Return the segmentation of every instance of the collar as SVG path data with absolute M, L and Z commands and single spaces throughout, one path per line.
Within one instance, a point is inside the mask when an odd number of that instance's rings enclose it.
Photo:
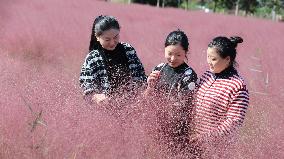
M 175 67 L 171 67 L 169 64 L 166 64 L 167 66 L 175 72 L 179 73 L 183 72 L 187 67 L 188 69 L 188 65 L 185 63 L 184 63 L 180 65 L 174 68 Z
M 120 43 L 118 43 L 114 50 L 108 50 L 104 49 L 101 45 L 101 48 L 105 54 L 109 54 L 112 55 L 120 51 L 121 49 Z
M 232 76 L 236 74 L 237 74 L 237 70 L 232 66 L 230 66 L 228 67 L 221 72 L 219 73 L 212 73 L 212 74 L 215 80 L 216 79 L 227 79 Z

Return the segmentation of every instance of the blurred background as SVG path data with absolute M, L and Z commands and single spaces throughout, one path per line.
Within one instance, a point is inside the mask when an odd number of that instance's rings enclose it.
M 135 105 L 127 106 L 121 114 L 116 116 L 114 112 L 107 112 L 100 110 L 97 106 L 88 104 L 84 101 L 78 80 L 81 67 L 88 50 L 92 24 L 95 17 L 102 14 L 116 16 L 121 26 L 121 41 L 130 43 L 136 50 L 148 75 L 154 66 L 164 61 L 164 41 L 169 32 L 178 29 L 184 30 L 190 40 L 189 59 L 188 64 L 200 75 L 207 69 L 206 54 L 207 45 L 214 36 L 241 36 L 245 41 L 237 46 L 237 53 L 238 70 L 245 79 L 249 88 L 250 96 L 250 104 L 244 125 L 241 129 L 236 151 L 231 152 L 231 158 L 284 158 L 283 104 L 284 100 L 284 76 L 283 57 L 284 25 L 281 17 L 283 13 L 283 1 L 256 1 L 252 0 L 226 1 L 219 0 L 211 1 L 169 1 L 137 1 L 123 1 L 119 3 L 112 1 L 81 0 L 80 2 L 75 0 L 0 0 L 0 128 L 0 158 L 7 159 L 16 158 L 27 159 L 70 158 L 74 159 L 83 158 L 171 158 L 150 139 L 155 133 L 147 132 L 156 118 L 144 112 L 128 114 L 135 109 Z
M 206 12 L 223 13 L 227 14 L 231 14 L 245 16 L 253 16 L 270 19 L 277 21 L 283 21 L 284 11 L 284 0 L 104 0 L 109 2 L 128 3 L 128 4 L 133 3 L 137 3 L 150 5 L 160 7 L 171 7 L 180 8 L 188 10 L 203 10 Z

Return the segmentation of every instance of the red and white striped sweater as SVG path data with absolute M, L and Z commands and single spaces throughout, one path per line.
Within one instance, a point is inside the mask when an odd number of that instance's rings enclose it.
M 249 94 L 243 79 L 239 76 L 237 72 L 233 67 L 230 67 L 218 74 L 211 73 L 210 71 L 205 72 L 200 79 L 200 85 L 196 95 L 197 95 L 196 100 L 194 121 L 195 127 L 195 132 L 199 135 L 206 137 L 220 137 L 228 135 L 232 133 L 238 127 L 243 123 L 246 111 L 248 107 L 249 101 Z

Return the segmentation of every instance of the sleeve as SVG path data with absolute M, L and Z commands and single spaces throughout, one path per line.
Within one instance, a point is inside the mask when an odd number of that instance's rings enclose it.
M 246 88 L 246 86 L 241 87 L 243 88 L 238 89 L 234 96 L 233 96 L 232 100 L 229 105 L 228 110 L 226 114 L 226 120 L 221 124 L 214 130 L 213 130 L 207 134 L 204 134 L 210 138 L 211 137 L 220 137 L 228 135 L 237 130 L 237 128 L 241 126 L 243 123 L 244 119 L 249 103 L 249 96 L 248 91 Z
M 152 71 L 161 71 L 166 64 L 164 63 L 160 63 L 160 64 L 153 68 Z
M 197 87 L 197 74 L 191 69 L 189 69 L 185 71 L 184 75 L 181 80 L 180 83 L 179 90 L 180 90 L 179 92 L 181 96 L 190 97 L 192 96 L 195 91 L 195 90 Z
M 144 69 L 143 65 L 138 57 L 136 52 L 135 50 L 130 44 L 124 43 L 125 49 L 126 49 L 126 53 L 128 57 L 129 67 L 131 71 L 131 75 L 134 82 L 143 83 L 145 83 L 147 79 L 147 77 L 145 73 L 145 69 Z
M 95 57 L 90 54 L 89 53 L 85 59 L 85 60 L 81 69 L 79 81 L 80 82 L 80 86 L 84 91 L 84 93 L 85 95 L 93 92 L 99 92 L 98 80 L 97 75 L 97 71 L 95 67 L 96 67 L 96 58 L 100 58 L 99 57 Z
M 186 116 L 186 118 L 190 118 L 194 116 L 191 115 L 191 113 L 193 109 L 194 95 L 196 87 L 197 76 L 195 72 L 190 68 L 185 71 L 185 72 L 181 77 L 177 84 L 177 97 L 174 101 L 174 105 L 178 106 L 183 109 L 183 112 L 188 112 Z

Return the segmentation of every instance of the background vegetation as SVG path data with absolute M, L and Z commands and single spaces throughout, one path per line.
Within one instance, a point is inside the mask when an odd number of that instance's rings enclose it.
M 231 14 L 246 16 L 255 16 L 263 18 L 268 18 L 277 21 L 284 21 L 284 0 L 105 0 L 108 1 L 120 2 L 129 3 L 135 3 L 146 4 L 155 6 L 160 7 L 174 7 L 193 10 L 199 10 L 201 9 L 207 12 L 213 12 Z

